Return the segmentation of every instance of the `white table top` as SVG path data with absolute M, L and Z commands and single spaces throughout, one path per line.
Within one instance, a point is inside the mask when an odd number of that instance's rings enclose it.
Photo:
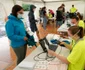
M 38 61 L 34 61 L 33 57 L 34 59 L 34 55 L 35 56 L 40 53 L 43 52 L 42 48 L 40 46 L 38 47 L 29 55 L 20 63 L 27 62 L 32 62 L 36 63 Z M 56 53 L 58 53 L 66 57 L 69 55 L 69 50 L 63 47 L 62 48 L 59 46 L 56 51 Z M 25 68 L 20 68 L 19 65 L 15 67 L 14 70 L 29 70 Z M 49 34 L 47 37 L 48 40 L 52 39 L 53 35 L 52 37 L 53 34 Z M 52 61 L 60 61 L 60 60 L 56 58 Z M 64 64 L 66 67 L 64 70 L 67 70 L 67 66 L 68 65 Z M 55 35 L 54 38 L 58 38 L 58 35 Z M 42 57 L 46 56 L 44 55 L 40 56 Z M 60 53 L 60 51 L 61 51 L 61 52 Z M 62 66 L 62 65 L 61 64 L 61 66 Z
M 68 20 L 66 20 L 65 23 L 60 26 L 57 31 L 60 32 L 67 32 L 69 27 L 66 25 L 69 24 L 72 26 L 74 25 L 72 24 L 70 19 Z

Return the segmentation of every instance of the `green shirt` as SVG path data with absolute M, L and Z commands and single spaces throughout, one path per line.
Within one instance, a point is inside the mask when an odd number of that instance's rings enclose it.
M 67 60 L 71 63 L 68 65 L 68 70 L 84 70 L 85 60 L 85 40 L 84 39 L 79 41 L 78 40 L 77 44 L 75 44 L 73 49 L 72 50 L 72 51 L 68 57 L 67 56 Z
M 77 9 L 74 7 L 73 6 L 70 10 L 71 13 L 76 13 Z
M 78 24 L 78 26 L 83 27 L 83 29 L 85 29 L 84 26 L 84 21 L 82 20 L 80 20 Z

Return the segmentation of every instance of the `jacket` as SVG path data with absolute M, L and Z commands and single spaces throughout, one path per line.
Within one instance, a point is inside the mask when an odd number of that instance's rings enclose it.
M 33 5 L 30 6 L 30 11 L 28 15 L 30 24 L 30 27 L 32 31 L 33 32 L 37 31 L 36 23 L 37 21 L 35 19 L 34 13 L 33 9 L 35 8 L 37 8 Z
M 24 25 L 22 21 L 11 14 L 10 16 L 9 14 L 8 21 L 6 23 L 5 27 L 7 35 L 11 42 L 12 43 L 10 43 L 13 48 L 17 48 L 21 46 L 24 46 L 26 43 L 26 41 L 24 41 L 24 37 L 26 36 L 26 33 Z

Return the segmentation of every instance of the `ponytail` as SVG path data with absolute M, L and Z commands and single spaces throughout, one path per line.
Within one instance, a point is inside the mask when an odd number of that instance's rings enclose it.
M 84 34 L 84 29 L 81 27 L 79 27 L 79 31 L 80 30 L 78 34 L 79 37 L 82 38 L 83 38 Z

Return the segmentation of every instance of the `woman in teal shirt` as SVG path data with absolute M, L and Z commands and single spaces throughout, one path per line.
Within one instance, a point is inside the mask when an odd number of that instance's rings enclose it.
M 17 57 L 17 64 L 18 64 L 25 58 L 27 45 L 26 44 L 27 36 L 26 38 L 26 33 L 25 29 L 24 24 L 21 19 L 23 14 L 23 8 L 21 6 L 17 5 L 16 5 L 12 8 L 12 12 L 8 17 L 8 21 L 6 23 L 5 27 L 7 35 L 10 40 L 10 43 Z

